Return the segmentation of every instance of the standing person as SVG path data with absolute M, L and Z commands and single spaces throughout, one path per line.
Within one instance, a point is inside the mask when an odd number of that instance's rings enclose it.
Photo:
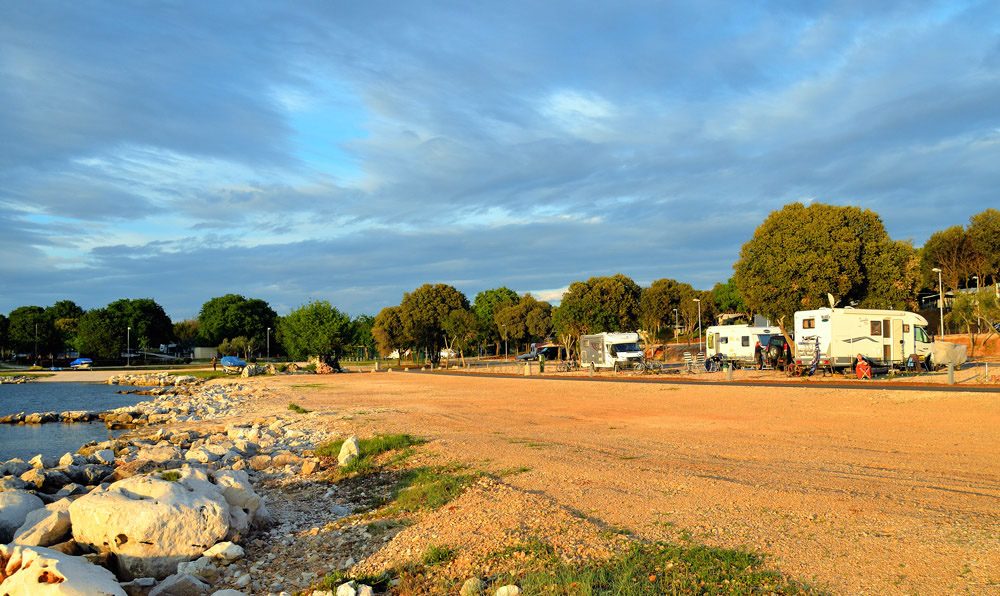
M 757 369 L 762 371 L 763 365 L 763 360 L 762 347 L 760 341 L 758 340 L 755 345 L 754 352 L 754 357 L 757 364 Z
M 216 365 L 217 367 L 217 362 L 216 357 L 213 356 L 213 357 L 211 361 L 213 367 L 213 371 L 215 371 L 217 370 Z

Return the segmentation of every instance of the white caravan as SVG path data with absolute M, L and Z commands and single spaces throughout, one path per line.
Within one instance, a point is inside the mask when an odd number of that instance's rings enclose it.
M 762 348 L 766 352 L 769 336 L 782 333 L 778 327 L 770 327 L 750 326 L 746 324 L 726 325 L 708 327 L 706 331 L 706 357 L 721 355 L 727 360 L 750 364 L 755 363 L 755 347 L 757 342 L 761 342 Z
M 916 354 L 926 366 L 930 366 L 933 342 L 926 332 L 927 319 L 918 314 L 904 311 L 843 308 L 822 308 L 814 310 L 800 311 L 795 313 L 796 364 L 811 365 L 818 346 L 820 367 L 845 368 L 854 366 L 859 354 L 880 365 L 902 365 L 912 355 Z
M 588 367 L 592 365 L 596 368 L 612 368 L 619 369 L 630 368 L 634 362 L 641 361 L 643 357 L 643 353 L 638 344 L 639 340 L 639 334 L 632 332 L 622 333 L 604 333 L 581 336 L 581 366 Z

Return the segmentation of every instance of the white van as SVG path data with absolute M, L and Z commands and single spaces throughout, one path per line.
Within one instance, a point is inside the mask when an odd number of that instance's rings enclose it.
M 921 359 L 926 367 L 930 368 L 933 342 L 926 331 L 927 321 L 921 315 L 905 311 L 844 308 L 822 308 L 795 312 L 796 364 L 811 365 L 818 348 L 819 356 L 818 365 L 835 369 L 853 367 L 859 355 L 863 355 L 874 363 L 883 366 L 904 364 L 909 357 L 914 354 Z
M 640 338 L 638 334 L 633 332 L 623 333 L 604 333 L 581 336 L 581 366 L 588 367 L 592 365 L 596 368 L 609 368 L 622 369 L 631 368 L 634 363 L 642 360 L 644 354 L 638 344 Z
M 745 324 L 712 326 L 706 329 L 706 357 L 721 355 L 727 360 L 747 364 L 755 364 L 755 347 L 758 340 L 765 351 L 770 336 L 781 333 L 779 327 L 758 327 Z

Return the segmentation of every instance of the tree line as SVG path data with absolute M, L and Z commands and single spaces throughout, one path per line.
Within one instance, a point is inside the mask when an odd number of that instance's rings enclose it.
M 248 357 L 272 346 L 272 354 L 301 359 L 308 355 L 341 356 L 349 350 L 367 355 L 417 349 L 436 362 L 442 349 L 499 353 L 503 342 L 525 351 L 529 343 L 555 336 L 563 346 L 573 346 L 579 334 L 637 329 L 647 344 L 673 339 L 677 329 L 694 330 L 698 325 L 711 326 L 720 312 L 767 316 L 787 334 L 794 311 L 826 306 L 831 294 L 839 306 L 917 310 L 919 293 L 991 286 L 1000 280 L 1000 212 L 991 208 L 971 217 L 968 226 L 953 226 L 933 234 L 919 250 L 909 241 L 890 238 L 878 213 L 857 207 L 793 203 L 771 213 L 742 247 L 732 278 L 705 292 L 673 279 L 660 279 L 643 288 L 622 273 L 570 283 L 558 307 L 503 286 L 479 292 L 471 302 L 461 291 L 447 284 L 425 284 L 404 295 L 399 305 L 385 308 L 375 317 L 363 314 L 352 318 L 326 301 L 313 301 L 279 317 L 265 300 L 230 294 L 205 301 L 197 318 L 174 323 L 152 298 L 116 300 L 103 308 L 86 311 L 67 299 L 48 307 L 22 306 L 0 317 L 0 349 L 6 353 L 53 354 L 71 349 L 92 357 L 114 358 L 128 349 L 157 350 L 160 344 L 179 343 L 181 348 L 205 346 Z M 951 318 L 967 329 L 971 319 L 1000 322 L 989 308 L 990 301 L 984 291 L 978 296 L 957 298 Z

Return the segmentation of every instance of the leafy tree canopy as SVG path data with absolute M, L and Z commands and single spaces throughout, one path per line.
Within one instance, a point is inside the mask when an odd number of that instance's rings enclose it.
M 665 327 L 672 327 L 676 321 L 681 321 L 680 310 L 682 302 L 690 298 L 694 291 L 689 284 L 680 283 L 672 279 L 660 279 L 653 282 L 649 287 L 642 290 L 640 302 L 640 327 L 644 330 L 654 333 Z M 674 309 L 679 309 L 678 316 L 674 316 Z
M 277 319 L 277 315 L 263 299 L 249 298 L 235 294 L 228 294 L 224 296 L 213 298 L 203 304 L 198 316 L 200 337 L 207 346 L 218 345 L 225 339 L 241 336 L 256 340 L 258 344 L 265 342 L 268 327 L 275 328 Z
M 877 214 L 867 209 L 835 206 L 816 203 L 807 207 L 796 202 L 772 213 L 757 229 L 752 239 L 743 245 L 738 262 L 734 265 L 736 286 L 750 309 L 765 315 L 785 329 L 795 311 L 821 307 L 828 304 L 827 293 L 833 294 L 842 305 L 857 303 L 861 307 L 884 308 L 905 308 L 904 291 L 894 286 L 892 280 L 902 280 L 903 287 L 916 285 L 915 271 L 905 257 L 905 247 L 891 240 Z
M 372 331 L 375 323 L 375 317 L 367 314 L 356 315 L 352 321 L 352 332 L 350 342 L 352 346 L 364 348 L 369 353 L 374 354 L 377 348 L 376 342 Z
M 38 306 L 23 306 L 17 308 L 9 313 L 8 333 L 11 346 L 15 352 L 20 353 L 35 354 L 36 342 L 39 355 L 57 352 L 62 348 L 62 341 L 52 319 L 45 314 L 45 309 Z
M 725 283 L 719 283 L 715 285 L 712 291 L 713 299 L 717 310 L 721 313 L 732 313 L 745 314 L 749 316 L 750 312 L 732 277 Z
M 413 342 L 406 334 L 399 306 L 383 308 L 375 318 L 372 329 L 372 334 L 378 346 L 379 352 L 383 357 L 387 356 L 398 349 L 401 357 L 404 347 Z
M 987 275 L 993 283 L 1000 281 L 1000 211 L 991 208 L 972 216 L 967 231 L 973 248 L 982 258 L 982 267 L 976 272 L 984 282 Z
M 76 346 L 81 356 L 104 358 L 118 358 L 125 348 L 127 324 L 126 326 L 106 308 L 89 310 L 81 316 L 78 322 L 76 340 Z
M 544 340 L 552 331 L 552 308 L 549 303 L 537 300 L 529 294 L 525 294 L 516 303 L 508 305 L 498 310 L 495 315 L 496 325 L 501 331 L 501 336 L 506 330 L 506 338 L 518 345 Z
M 125 333 L 126 329 L 131 326 L 131 332 L 126 334 L 132 343 L 132 350 L 136 347 L 158 348 L 160 344 L 171 343 L 173 336 L 173 324 L 161 306 L 152 299 L 148 298 L 139 299 L 121 299 L 107 305 L 106 309 L 114 322 L 115 332 Z
M 443 326 L 444 320 L 453 310 L 469 310 L 468 299 L 459 291 L 448 284 L 426 284 L 405 295 L 400 305 L 400 313 L 405 333 L 418 346 L 426 349 L 429 357 L 435 362 L 439 360 L 441 348 L 445 347 L 445 336 Z
M 921 272 L 925 284 L 932 287 L 937 285 L 938 275 L 931 269 L 936 268 L 941 268 L 941 279 L 946 289 L 956 289 L 960 287 L 960 281 L 971 275 L 970 255 L 973 251 L 971 238 L 961 226 L 956 225 L 933 233 L 921 249 Z
M 312 355 L 339 357 L 352 332 L 350 318 L 326 301 L 316 301 L 300 307 L 279 320 L 277 338 L 293 359 L 302 360 Z
M 608 277 L 593 277 L 584 282 L 573 282 L 563 297 L 558 311 L 563 311 L 556 318 L 561 334 L 566 330 L 571 328 L 582 333 L 610 332 L 636 330 L 639 326 L 641 288 L 632 280 L 621 273 Z
M 497 311 L 507 306 L 518 303 L 519 299 L 517 293 L 503 285 L 502 287 L 481 291 L 475 297 L 472 309 L 479 321 L 479 327 L 482 333 L 481 338 L 484 343 L 498 344 L 502 337 L 496 325 L 495 315 Z

